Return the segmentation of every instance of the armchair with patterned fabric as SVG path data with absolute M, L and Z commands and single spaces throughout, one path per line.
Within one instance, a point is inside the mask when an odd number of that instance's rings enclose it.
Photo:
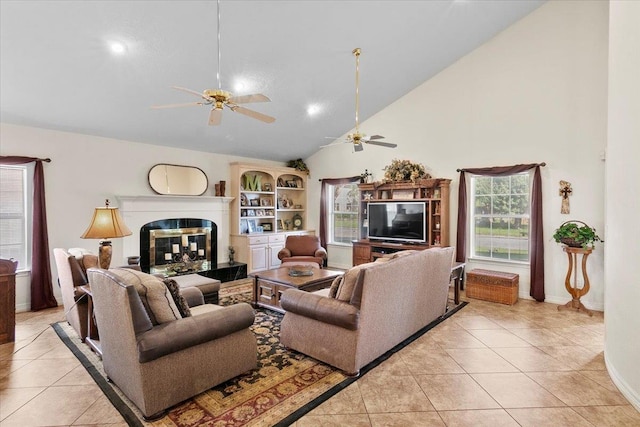
M 318 264 L 321 269 L 327 257 L 327 252 L 320 244 L 320 239 L 318 236 L 310 235 L 292 235 L 287 237 L 285 244 L 285 248 L 279 251 L 278 256 L 282 263 L 289 262 L 309 263 L 313 262 Z

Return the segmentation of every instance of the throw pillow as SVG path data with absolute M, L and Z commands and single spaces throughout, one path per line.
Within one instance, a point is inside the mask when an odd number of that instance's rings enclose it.
M 82 268 L 77 258 L 73 256 L 69 256 L 68 261 L 70 266 L 72 279 L 74 287 L 86 285 L 88 282 L 85 273 Z
M 359 276 L 362 269 L 374 264 L 376 262 L 369 262 L 371 263 L 366 263 L 355 266 L 348 270 L 345 274 L 341 284 L 340 285 L 337 290 L 336 299 L 343 301 L 349 302 L 351 300 L 352 296 L 354 290 Z
M 98 257 L 97 255 L 89 254 L 85 254 L 82 259 L 82 264 L 83 268 L 86 272 L 89 268 L 99 268 L 99 262 Z
M 330 287 L 328 296 L 331 298 L 336 298 L 337 292 L 340 285 L 342 284 L 343 276 L 339 276 L 334 279 Z
M 153 325 L 156 325 L 173 321 L 182 318 L 181 314 L 178 309 L 167 287 L 159 278 L 136 270 L 124 268 L 116 268 L 109 270 L 116 274 L 126 284 L 134 286 L 146 310 Z
M 180 313 L 183 318 L 191 316 L 191 312 L 189 307 L 185 299 L 180 292 L 180 288 L 177 282 L 172 279 L 168 278 L 163 280 L 165 285 L 169 291 Z

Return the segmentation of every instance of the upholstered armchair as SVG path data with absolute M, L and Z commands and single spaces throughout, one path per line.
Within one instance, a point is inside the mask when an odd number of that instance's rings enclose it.
M 66 319 L 80 337 L 83 342 L 86 337 L 88 329 L 88 297 L 80 287 L 87 284 L 86 268 L 94 267 L 98 264 L 97 256 L 84 251 L 80 249 L 73 250 L 69 250 L 72 254 L 61 248 L 56 248 L 53 250 L 58 274 L 58 281 L 61 291 L 64 309 L 66 314 Z
M 306 263 L 313 262 L 318 264 L 321 269 L 327 257 L 327 252 L 320 244 L 320 240 L 318 236 L 310 235 L 292 235 L 287 237 L 284 248 L 278 252 L 278 257 L 283 263 L 288 262 L 293 262 Z
M 108 377 L 140 410 L 148 420 L 162 415 L 167 408 L 256 367 L 257 363 L 257 341 L 250 327 L 254 321 L 254 312 L 249 304 L 241 303 L 225 307 L 209 304 L 190 307 L 190 316 L 184 317 L 175 302 L 168 287 L 157 277 L 134 270 L 124 269 L 90 269 L 88 273 L 99 332 L 104 370 Z M 194 291 L 200 294 L 199 303 L 203 302 L 201 292 L 194 288 L 180 292 Z

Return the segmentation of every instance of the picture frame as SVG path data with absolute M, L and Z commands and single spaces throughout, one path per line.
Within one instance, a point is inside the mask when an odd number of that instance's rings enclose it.
M 272 206 L 272 198 L 268 197 L 265 197 L 260 199 L 260 206 Z
M 256 213 L 254 209 L 248 209 L 247 212 L 247 216 L 256 216 Z
M 260 225 L 263 229 L 265 231 L 272 231 L 272 223 L 268 222 L 262 222 L 264 223 L 260 223 Z
M 258 209 L 255 211 L 256 215 L 257 216 L 262 217 L 260 216 L 265 216 L 265 210 L 263 209 Z
M 279 219 L 277 224 L 278 230 L 285 230 L 285 223 L 283 219 Z
M 250 206 L 260 206 L 260 200 L 256 198 L 255 199 L 251 199 L 250 202 Z
M 269 192 L 273 191 L 271 183 L 264 183 L 263 186 L 263 191 L 268 192 Z
M 241 217 L 246 217 L 247 215 L 247 211 L 246 209 L 242 209 L 241 212 Z
M 270 209 L 268 209 L 265 211 L 265 215 L 268 216 L 274 216 L 274 210 Z
M 247 225 L 248 233 L 253 233 L 257 232 L 257 225 L 255 220 L 247 220 Z

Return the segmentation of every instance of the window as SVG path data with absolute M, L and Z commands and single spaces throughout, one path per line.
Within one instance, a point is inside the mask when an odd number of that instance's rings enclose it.
M 359 201 L 360 198 L 357 183 L 347 183 L 349 184 L 329 185 L 327 190 L 329 193 L 327 199 L 330 206 L 327 206 L 328 217 L 329 243 L 346 244 L 351 244 L 352 240 L 358 239 L 359 229 L 358 223 Z
M 520 262 L 529 262 L 530 214 L 530 173 L 521 173 L 503 177 L 472 176 L 471 181 L 471 188 L 473 213 L 470 217 L 471 243 L 471 257 Z
M 27 166 L 0 166 L 0 257 L 8 259 L 13 258 L 18 260 L 18 270 L 28 269 L 30 264 L 28 256 L 29 252 L 28 243 L 29 215 L 27 205 L 28 184 L 27 179 Z

